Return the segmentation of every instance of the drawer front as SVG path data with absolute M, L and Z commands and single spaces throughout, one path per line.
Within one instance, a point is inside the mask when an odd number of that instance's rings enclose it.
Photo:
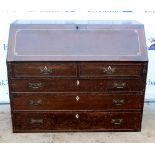
M 123 63 L 117 62 L 119 63 L 101 62 L 83 62 L 81 63 L 80 64 L 80 76 L 83 77 L 109 77 L 121 76 L 126 77 L 124 76 L 140 77 L 141 75 L 142 69 L 141 64 L 133 63 Z
M 54 131 L 105 131 L 136 131 L 140 130 L 141 124 L 141 113 L 131 112 L 124 113 L 120 113 L 112 112 L 114 113 L 106 112 L 45 112 L 14 112 L 13 115 L 13 126 L 14 132 L 25 132 Z
M 26 63 L 22 62 L 23 63 L 14 63 L 12 64 L 13 72 L 13 77 L 64 77 L 68 76 L 75 77 L 77 76 L 77 67 L 76 63 L 71 63 L 65 62 L 67 63 L 57 62 L 56 63 L 50 62 L 30 62 Z
M 142 109 L 143 107 L 143 95 L 122 94 L 114 94 L 116 95 L 110 94 L 98 94 L 100 93 L 94 94 L 90 94 L 92 93 L 86 94 L 75 93 L 73 94 L 67 94 L 69 93 L 64 94 L 60 93 L 56 94 L 45 94 L 25 93 L 27 94 L 21 93 L 23 94 L 12 94 L 11 99 L 12 97 L 12 102 L 11 100 L 13 110 L 105 110 L 103 111 L 112 110 L 129 110 Z
M 114 92 L 121 91 L 144 91 L 145 87 L 145 83 L 143 80 L 133 79 L 124 80 L 116 79 L 110 79 L 106 80 L 100 79 L 83 79 L 79 80 L 69 79 L 12 79 L 10 85 L 12 93 L 13 92 L 97 92 L 116 91 Z

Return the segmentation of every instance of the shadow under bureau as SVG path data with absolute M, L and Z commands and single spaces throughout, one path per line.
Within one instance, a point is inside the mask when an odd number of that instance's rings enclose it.
M 8 73 L 9 91 L 11 108 L 13 132 L 36 132 L 69 131 L 140 131 L 142 119 L 145 90 L 147 70 L 148 61 L 145 41 L 144 26 L 136 21 L 15 21 L 10 26 L 7 62 Z

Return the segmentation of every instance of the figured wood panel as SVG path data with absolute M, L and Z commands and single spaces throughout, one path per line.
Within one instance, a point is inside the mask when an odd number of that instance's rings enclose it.
M 94 22 L 84 21 L 78 24 L 76 22 L 68 23 L 58 23 L 54 24 L 49 22 L 48 24 L 43 21 L 39 23 L 36 23 L 32 21 L 28 24 L 20 22 L 16 22 L 11 24 L 10 28 L 9 39 L 9 44 L 7 60 L 10 61 L 146 61 L 148 60 L 147 56 L 145 39 L 144 26 L 137 22 L 128 21 L 124 22 L 117 21 L 113 21 L 109 22 L 100 20 L 99 22 L 95 21 Z
M 22 63 L 17 62 L 12 64 L 13 72 L 13 77 L 76 77 L 77 75 L 77 64 L 75 63 L 67 62 L 63 63 L 65 62 L 20 62 Z
M 81 62 L 79 66 L 80 66 L 80 76 L 83 77 L 115 77 L 119 76 L 120 77 L 141 77 L 142 67 L 143 66 L 139 63 L 132 63 L 114 62 Z
M 13 110 L 101 110 L 105 111 L 112 110 L 139 110 L 143 108 L 143 104 L 144 100 L 143 95 L 137 94 L 112 94 L 92 93 L 52 93 L 48 94 L 44 93 L 39 94 L 33 93 L 18 93 L 20 94 L 13 93 L 12 95 L 11 93 L 12 102 L 12 106 Z
M 109 112 L 81 112 L 75 111 L 77 112 L 14 112 L 13 115 L 13 124 L 14 132 L 31 132 L 62 131 L 139 131 L 141 126 L 141 113 L 139 112 L 135 112 L 131 113 L 129 112 L 125 113 Z
M 112 91 L 116 92 L 123 91 L 127 91 L 134 92 L 139 91 L 143 92 L 145 89 L 145 83 L 143 80 L 137 79 L 80 79 L 74 80 L 76 79 L 12 79 L 10 85 L 11 91 L 14 92 L 105 92 L 107 91 L 112 92 Z

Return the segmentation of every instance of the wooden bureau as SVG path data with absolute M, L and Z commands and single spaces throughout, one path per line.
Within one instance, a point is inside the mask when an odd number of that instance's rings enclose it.
M 136 21 L 15 21 L 10 26 L 7 61 L 9 88 L 12 119 L 13 132 L 30 132 L 75 131 L 140 131 L 142 119 L 147 71 L 148 60 L 145 41 L 144 26 Z

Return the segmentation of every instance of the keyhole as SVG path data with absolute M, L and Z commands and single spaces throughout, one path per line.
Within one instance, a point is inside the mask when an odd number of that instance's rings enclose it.
M 79 80 L 76 81 L 77 87 L 80 83 Z
M 76 96 L 76 100 L 78 101 L 80 99 L 79 96 Z
M 77 120 L 79 118 L 79 114 L 76 114 L 75 118 L 76 117 Z

